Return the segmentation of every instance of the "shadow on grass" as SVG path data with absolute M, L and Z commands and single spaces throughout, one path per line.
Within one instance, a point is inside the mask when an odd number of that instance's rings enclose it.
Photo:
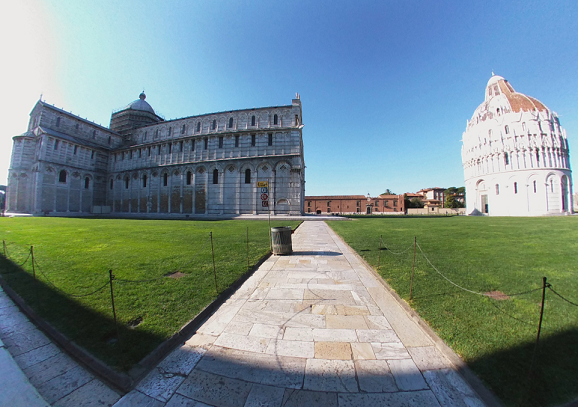
M 70 341 L 73 348 L 82 348 L 87 350 L 95 357 L 116 371 L 125 373 L 161 344 L 166 339 L 137 328 L 133 329 L 123 325 L 115 326 L 113 318 L 111 305 L 101 312 L 97 312 L 84 306 L 78 301 L 68 296 L 39 280 L 35 281 L 31 274 L 8 259 L 0 256 L 0 274 L 7 289 L 8 294 L 10 289 L 24 302 L 24 306 L 20 303 L 21 308 L 31 308 L 34 314 L 42 320 L 39 324 L 52 338 L 60 343 Z M 108 285 L 94 295 L 108 297 L 110 305 L 110 289 Z M 98 365 L 98 361 L 87 360 L 80 356 L 81 360 L 89 365 L 93 362 Z M 74 349 L 65 348 L 78 357 Z M 106 372 L 98 372 L 102 376 L 106 376 Z M 51 333 L 51 327 L 56 331 Z
M 578 375 L 578 327 L 545 337 L 541 337 L 531 373 L 532 357 L 534 353 L 535 343 L 525 343 L 509 349 L 489 354 L 468 362 L 468 366 L 491 388 L 501 388 L 505 391 L 497 394 L 506 405 L 527 406 L 552 406 L 578 399 L 578 383 L 576 379 Z

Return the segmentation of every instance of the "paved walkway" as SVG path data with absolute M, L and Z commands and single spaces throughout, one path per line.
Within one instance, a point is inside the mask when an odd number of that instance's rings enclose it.
M 294 255 L 288 256 L 272 256 L 259 269 L 183 346 L 173 352 L 150 373 L 135 389 L 117 402 L 114 407 L 139 406 L 157 407 L 246 406 L 331 406 L 350 407 L 387 405 L 404 406 L 483 406 L 482 402 L 456 372 L 451 369 L 451 365 L 430 339 L 349 249 L 324 222 L 304 222 L 293 236 Z

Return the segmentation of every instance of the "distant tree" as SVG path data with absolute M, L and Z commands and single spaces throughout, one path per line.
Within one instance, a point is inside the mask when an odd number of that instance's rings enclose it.
M 396 195 L 395 193 L 388 188 L 385 192 L 380 195 Z
M 404 200 L 405 208 L 422 208 L 424 207 L 424 203 L 420 198 L 416 197 L 409 199 L 405 193 L 404 195 Z
M 444 206 L 446 208 L 464 208 L 465 204 L 457 200 L 455 196 L 465 194 L 465 187 L 458 187 L 460 188 L 452 187 L 448 187 L 444 192 L 445 199 Z

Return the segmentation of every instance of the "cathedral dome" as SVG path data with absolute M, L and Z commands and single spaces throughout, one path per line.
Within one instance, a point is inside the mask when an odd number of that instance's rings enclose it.
M 154 110 L 150 105 L 149 103 L 145 101 L 146 97 L 146 96 L 143 91 L 139 96 L 139 98 L 128 105 L 124 108 L 127 109 L 146 111 L 149 112 L 153 114 L 156 114 Z

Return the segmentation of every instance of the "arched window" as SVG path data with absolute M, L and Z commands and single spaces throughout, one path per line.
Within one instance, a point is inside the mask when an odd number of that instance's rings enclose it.
M 250 169 L 246 169 L 245 172 L 245 184 L 250 184 L 251 182 L 251 171 Z
M 268 146 L 272 146 L 273 144 L 273 135 L 274 134 L 270 133 L 268 135 Z
M 522 124 L 522 131 L 526 131 L 526 124 L 524 121 Z
M 273 124 L 276 125 L 278 124 L 278 116 L 279 115 L 275 114 L 273 120 Z
M 191 185 L 192 181 L 192 172 L 190 171 L 188 171 L 186 175 L 186 185 Z
M 535 194 L 537 192 L 536 181 L 533 181 L 533 188 Z
M 61 170 L 59 174 L 59 182 L 62 183 L 66 183 L 67 179 L 67 174 L 65 170 Z
M 229 120 L 228 125 L 229 128 L 232 128 L 233 126 L 233 119 L 232 116 Z
M 168 137 L 171 137 L 172 133 L 172 127 L 169 127 L 168 130 Z
M 517 194 L 518 192 L 517 186 L 517 182 L 514 182 L 514 194 Z
M 218 169 L 214 169 L 213 172 L 213 184 L 218 184 L 219 178 L 219 174 Z
M 200 132 L 201 124 L 201 122 L 197 122 L 197 124 L 196 131 L 199 132 Z
M 147 187 L 147 175 L 145 175 L 147 174 L 143 175 L 142 180 L 142 187 L 145 188 Z
M 85 189 L 89 189 L 90 183 L 90 179 L 89 177 L 85 177 L 84 187 Z
M 256 136 L 257 135 L 253 134 L 251 136 L 251 146 L 255 146 L 256 144 Z
M 129 188 L 129 184 L 130 178 L 127 176 L 125 179 L 125 189 L 128 189 Z
M 112 140 L 111 136 L 109 136 L 108 139 L 108 144 L 110 145 Z
M 56 127 L 59 127 L 60 126 L 61 118 L 59 117 L 57 117 L 56 122 Z
M 504 156 L 504 161 L 505 165 L 509 165 L 509 157 L 508 153 L 505 153 Z
M 96 139 L 96 130 L 93 130 L 93 137 L 91 138 Z
M 110 190 L 112 190 L 114 185 L 114 180 L 112 179 L 110 179 Z
M 166 172 L 163 176 L 163 186 L 167 186 L 168 184 L 168 175 Z
M 216 120 L 215 118 L 212 122 L 211 129 L 214 130 L 216 129 Z
M 256 120 L 256 118 L 254 114 L 251 119 L 251 126 L 255 126 Z
M 499 184 L 497 184 L 495 185 L 496 195 L 499 195 Z
M 509 134 L 509 128 L 507 124 L 505 127 L 505 134 Z
M 184 134 L 186 129 L 186 125 L 184 124 L 183 123 L 181 130 L 181 134 Z

